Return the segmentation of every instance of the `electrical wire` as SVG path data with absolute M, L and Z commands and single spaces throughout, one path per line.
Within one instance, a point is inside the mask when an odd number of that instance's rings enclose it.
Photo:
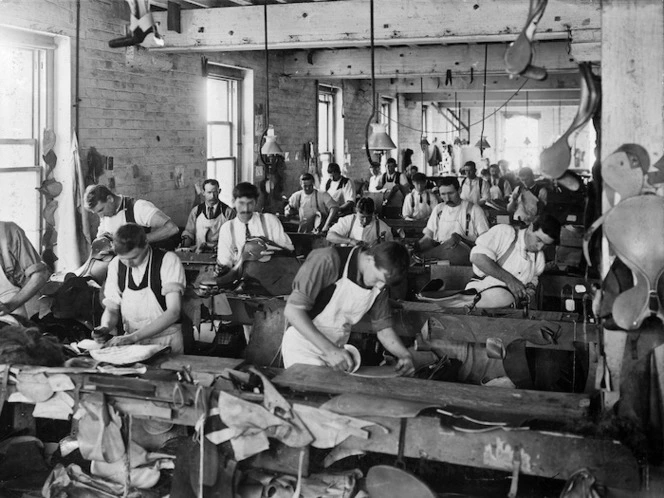
M 485 117 L 489 118 L 496 114 L 508 104 L 512 100 L 516 97 L 529 81 L 528 79 L 524 79 L 524 81 L 516 91 L 498 107 L 494 109 L 494 111 Z M 422 129 L 404 124 L 398 120 L 387 115 L 378 110 L 378 113 L 387 119 L 403 128 L 413 130 L 422 133 Z M 457 132 L 457 129 L 452 131 L 431 131 L 430 134 L 441 135 L 449 135 Z M 482 119 L 469 124 L 469 127 L 477 125 L 482 123 Z M 366 102 L 370 102 L 362 95 L 357 93 L 357 97 L 365 101 Z
M 483 95 L 482 118 L 482 124 L 480 138 L 480 154 L 482 158 L 483 156 L 484 149 L 483 145 L 484 141 L 485 121 L 486 101 L 487 64 L 488 56 L 488 44 L 485 44 L 484 70 L 483 83 Z

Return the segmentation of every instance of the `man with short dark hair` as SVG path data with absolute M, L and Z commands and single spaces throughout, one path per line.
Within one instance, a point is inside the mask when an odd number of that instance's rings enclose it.
M 481 298 L 476 303 L 477 307 L 486 308 L 505 307 L 525 301 L 534 302 L 539 276 L 545 269 L 544 247 L 555 244 L 559 240 L 561 224 L 554 216 L 544 215 L 523 229 L 503 224 L 496 225 L 478 238 L 470 256 L 475 277 L 465 288 L 481 291 Z M 476 299 L 474 295 L 462 295 L 457 297 L 455 302 L 446 302 L 446 306 L 459 307 L 469 304 Z
M 138 224 L 130 223 L 119 228 L 113 236 L 114 247 L 117 255 L 109 265 L 104 291 L 104 310 L 100 325 L 93 332 L 93 338 L 100 342 L 107 341 L 106 346 L 116 346 L 132 344 L 153 344 L 169 346 L 173 354 L 180 354 L 184 352 L 180 318 L 182 298 L 186 283 L 184 269 L 178 256 L 173 252 L 166 252 L 149 247 L 145 231 Z M 110 335 L 114 332 L 121 317 L 125 335 L 116 335 L 108 340 Z
M 197 253 L 216 250 L 219 234 L 220 227 L 227 221 L 235 216 L 235 212 L 233 208 L 225 204 L 219 199 L 220 189 L 219 182 L 214 179 L 206 179 L 202 184 L 204 201 L 193 208 L 190 213 L 184 230 L 182 236 L 182 247 L 187 247 L 194 246 Z
M 492 164 L 489 168 L 489 195 L 491 200 L 497 200 L 502 201 L 508 198 L 512 192 L 512 188 L 509 182 L 506 178 L 502 177 L 500 168 L 498 164 Z
M 434 209 L 437 205 L 438 201 L 435 195 L 430 190 L 426 189 L 427 179 L 425 175 L 421 173 L 415 173 L 412 178 L 412 182 L 414 186 L 414 190 L 407 194 L 404 200 L 402 211 L 402 217 L 407 220 L 421 220 L 428 219 Z
M 325 192 L 320 192 L 314 186 L 315 180 L 312 174 L 305 173 L 300 176 L 300 182 L 301 190 L 293 193 L 289 199 L 287 208 L 287 214 L 293 215 L 298 214 L 300 223 L 298 231 L 302 233 L 315 232 L 327 232 L 331 224 L 336 217 L 339 207 L 337 203 Z
M 327 236 L 327 240 L 335 244 L 366 245 L 372 245 L 380 242 L 393 240 L 391 229 L 387 224 L 380 220 L 375 215 L 375 205 L 373 200 L 367 197 L 363 197 L 358 201 L 355 214 L 345 216 L 339 219 L 337 223 L 331 227 Z
M 341 175 L 341 170 L 338 164 L 333 162 L 328 165 L 327 172 L 330 177 L 326 182 L 324 191 L 330 195 L 332 199 L 336 201 L 339 206 L 339 216 L 343 216 L 352 212 L 354 207 L 355 199 L 355 190 L 353 181 L 348 178 Z
M 463 167 L 465 174 L 465 178 L 462 180 L 460 194 L 461 199 L 466 200 L 481 207 L 489 198 L 489 186 L 485 180 L 477 176 L 477 169 L 474 161 L 467 161 Z
M 255 213 L 259 192 L 256 186 L 248 182 L 240 182 L 233 190 L 233 203 L 237 216 L 223 225 L 220 229 L 217 254 L 217 262 L 221 274 L 225 273 L 238 263 L 245 241 L 253 236 L 263 236 L 280 246 L 290 251 L 295 250 L 292 242 L 285 232 L 281 223 L 275 215 L 268 213 Z
M 477 205 L 461 199 L 459 191 L 459 181 L 454 177 L 443 177 L 438 191 L 441 201 L 432 211 L 422 237 L 416 245 L 416 250 L 425 251 L 439 245 L 436 256 L 440 259 L 449 260 L 455 264 L 469 264 L 470 249 L 478 237 L 489 229 L 489 224 L 483 210 Z
M 395 370 L 401 375 L 411 375 L 414 369 L 412 356 L 393 329 L 392 312 L 388 300 L 387 287 L 405 278 L 410 260 L 407 250 L 397 242 L 386 242 L 369 249 L 357 247 L 351 249 L 327 248 L 312 251 L 298 272 L 293 283 L 293 291 L 289 297 L 284 314 L 290 326 L 283 335 L 282 351 L 285 368 L 297 363 L 326 366 L 343 371 L 351 371 L 354 366 L 353 358 L 343 346 L 348 342 L 351 327 L 368 313 L 379 340 L 387 350 L 398 358 Z
M 173 238 L 179 234 L 179 229 L 175 223 L 152 203 L 148 201 L 114 194 L 105 185 L 91 185 L 86 188 L 84 195 L 86 209 L 97 214 L 100 219 L 97 236 L 105 234 L 112 237 L 118 228 L 128 223 L 135 223 L 143 227 L 147 234 L 147 243 L 163 242 Z
M 385 190 L 385 197 L 384 204 L 388 206 L 396 206 L 401 207 L 403 200 L 408 193 L 410 189 L 407 178 L 405 174 L 397 171 L 397 164 L 395 158 L 388 158 L 386 164 L 387 171 L 383 174 L 381 183 L 382 185 L 382 189 Z

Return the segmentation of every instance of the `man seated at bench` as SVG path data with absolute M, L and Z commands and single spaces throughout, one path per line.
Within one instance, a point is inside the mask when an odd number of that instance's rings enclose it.
M 438 203 L 437 198 L 434 193 L 427 189 L 427 179 L 425 175 L 421 173 L 415 173 L 412 178 L 414 190 L 407 194 L 405 197 L 402 209 L 402 217 L 406 220 L 427 220 Z
M 561 225 L 556 218 L 545 214 L 524 229 L 502 224 L 495 226 L 478 238 L 470 256 L 475 277 L 466 285 L 466 290 L 474 289 L 478 293 L 456 295 L 444 300 L 446 307 L 462 307 L 470 304 L 482 308 L 495 308 L 521 304 L 525 301 L 533 303 L 539 278 L 545 268 L 544 246 L 555 244 L 559 240 Z
M 374 201 L 370 198 L 363 197 L 358 202 L 356 208 L 356 213 L 340 218 L 338 222 L 330 228 L 327 237 L 328 241 L 335 244 L 362 245 L 370 246 L 380 242 L 393 240 L 391 229 L 387 224 L 375 216 L 375 206 Z
M 289 199 L 286 209 L 286 214 L 292 216 L 299 215 L 299 224 L 298 233 L 322 232 L 326 233 L 333 222 L 336 218 L 339 207 L 336 201 L 335 202 L 327 192 L 321 192 L 314 187 L 315 179 L 311 173 L 305 173 L 300 176 L 300 182 L 301 190 L 293 193 Z
M 490 228 L 484 211 L 479 206 L 460 198 L 460 186 L 456 177 L 444 177 L 439 187 L 439 195 L 442 201 L 433 210 L 430 216 L 426 227 L 423 231 L 423 236 L 415 245 L 416 252 L 423 252 L 424 256 L 442 260 L 449 260 L 451 264 L 462 265 L 470 265 L 470 249 L 478 237 Z

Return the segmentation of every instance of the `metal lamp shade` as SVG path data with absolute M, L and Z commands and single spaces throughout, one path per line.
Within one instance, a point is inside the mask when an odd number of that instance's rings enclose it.
M 369 150 L 381 151 L 397 149 L 397 147 L 387 133 L 387 125 L 383 123 L 371 123 L 371 130 L 368 139 L 368 146 Z
M 492 147 L 490 145 L 484 136 L 482 136 L 481 140 L 477 140 L 479 141 L 475 144 L 475 147 L 477 147 L 481 149 L 487 149 Z
M 261 154 L 266 155 L 283 155 L 283 152 L 276 140 L 276 135 L 271 134 L 269 130 L 265 137 L 265 142 L 261 148 Z

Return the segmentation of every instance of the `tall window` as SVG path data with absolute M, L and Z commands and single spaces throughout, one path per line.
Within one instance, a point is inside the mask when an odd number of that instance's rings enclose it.
M 41 150 L 40 138 L 45 127 L 52 128 L 53 118 L 52 102 L 53 88 L 53 49 L 44 47 L 54 43 L 46 37 L 23 35 L 20 43 L 9 45 L 0 44 L 0 92 L 0 204 L 2 211 L 2 220 L 13 221 L 23 228 L 36 249 L 40 247 L 41 220 L 41 197 L 36 189 L 42 181 Z
M 531 112 L 529 118 L 524 115 L 518 114 L 506 116 L 505 125 L 505 152 L 504 157 L 512 166 L 513 170 L 517 170 L 522 167 L 530 167 L 537 173 L 539 170 L 539 113 L 534 118 Z
M 320 85 L 318 92 L 318 148 L 320 164 L 323 174 L 326 174 L 327 166 L 330 162 L 336 162 L 335 155 L 335 125 L 336 121 L 335 104 L 335 88 Z
M 207 95 L 207 177 L 217 179 L 222 187 L 220 198 L 227 204 L 232 203 L 232 188 L 238 182 L 239 146 L 239 138 L 238 131 L 240 120 L 240 101 L 238 79 L 227 74 L 233 74 L 230 68 L 212 66 L 208 68 Z

